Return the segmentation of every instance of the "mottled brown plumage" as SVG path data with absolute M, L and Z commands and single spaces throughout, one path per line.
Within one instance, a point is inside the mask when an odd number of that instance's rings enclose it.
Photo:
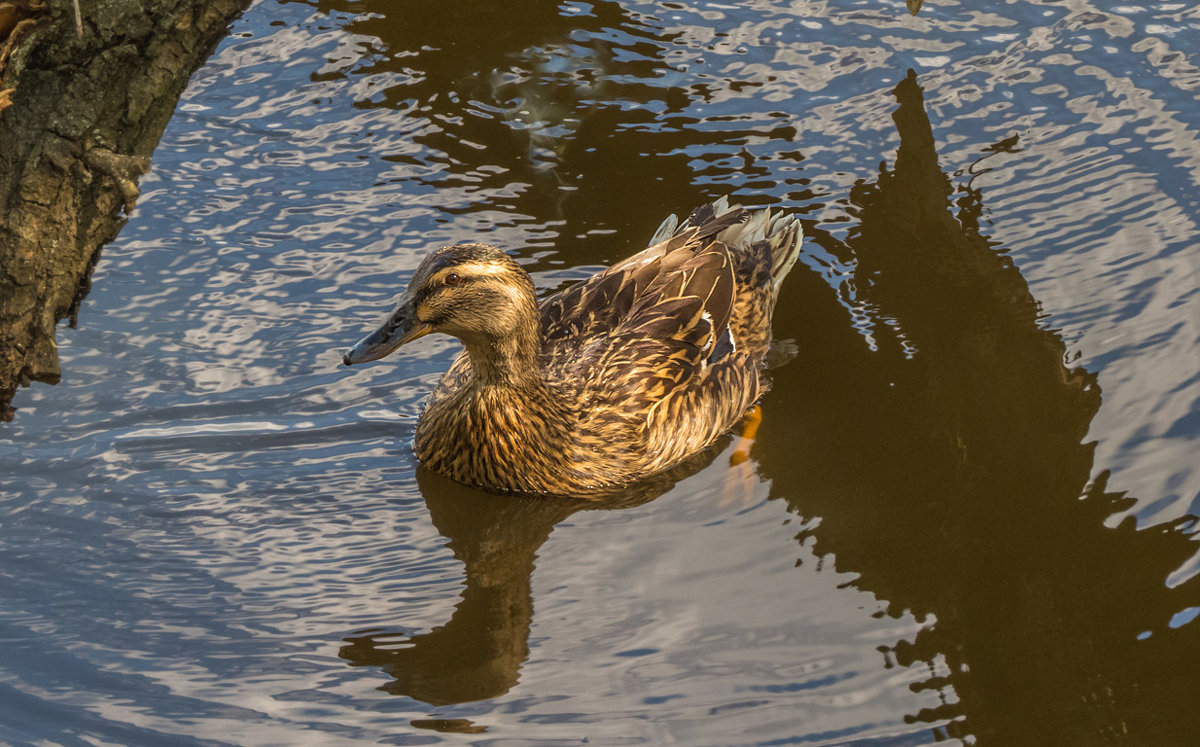
M 479 243 L 440 248 L 422 262 L 391 318 L 346 354 L 346 364 L 371 361 L 430 331 L 458 336 L 465 348 L 438 385 L 418 423 L 414 445 L 417 457 L 431 469 L 465 483 L 496 490 L 573 495 L 607 490 L 666 469 L 707 446 L 733 426 L 762 393 L 761 369 L 771 338 L 770 323 L 779 285 L 798 255 L 803 230 L 795 217 L 747 212 L 722 200 L 697 208 L 681 226 L 673 215 L 659 228 L 649 248 L 538 303 L 530 276 L 503 251 Z

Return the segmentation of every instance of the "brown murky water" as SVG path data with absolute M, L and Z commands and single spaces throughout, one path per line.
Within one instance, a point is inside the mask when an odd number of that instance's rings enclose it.
M 64 383 L 18 393 L 16 421 L 0 426 L 0 742 L 25 743 L 757 744 L 1193 744 L 1200 739 L 1200 572 L 1191 514 L 1200 511 L 1200 307 L 1197 223 L 1200 218 L 1200 12 L 1185 3 L 927 3 L 914 18 L 899 2 L 623 3 L 262 2 L 251 8 L 192 83 L 156 155 L 134 218 L 100 262 L 77 329 L 60 333 Z M 733 468 L 722 443 L 686 471 L 601 504 L 491 497 L 420 471 L 407 447 L 422 400 L 457 350 L 452 340 L 429 338 L 381 365 L 339 370 L 340 351 L 378 320 L 428 247 L 479 238 L 516 251 L 544 290 L 581 277 L 641 246 L 663 216 L 725 193 L 747 205 L 779 204 L 803 216 L 810 238 L 781 300 L 775 332 L 796 355 L 778 367 L 748 468 Z

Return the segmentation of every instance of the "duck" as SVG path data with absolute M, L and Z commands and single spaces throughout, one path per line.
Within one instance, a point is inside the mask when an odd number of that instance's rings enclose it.
M 386 321 L 344 353 L 346 366 L 378 360 L 430 333 L 456 337 L 464 346 L 430 396 L 416 424 L 412 451 L 424 466 L 453 480 L 492 492 L 576 496 L 602 494 L 670 469 L 716 442 L 753 409 L 766 388 L 765 362 L 772 338 L 772 318 L 781 284 L 799 256 L 804 233 L 798 217 L 765 209 L 750 211 L 723 198 L 696 208 L 682 223 L 673 214 L 664 220 L 645 249 L 539 301 L 531 276 L 509 253 L 486 243 L 461 243 L 436 249 L 422 260 Z

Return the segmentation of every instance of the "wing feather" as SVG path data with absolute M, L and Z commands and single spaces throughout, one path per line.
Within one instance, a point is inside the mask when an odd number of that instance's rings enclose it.
M 723 232 L 732 231 L 748 217 L 741 207 L 730 208 L 724 199 L 696 208 L 681 225 L 672 215 L 658 228 L 654 245 L 543 301 L 541 313 L 542 332 L 552 358 L 561 359 L 580 353 L 596 336 L 621 337 L 637 334 L 649 341 L 679 341 L 691 348 L 696 365 L 718 361 L 719 342 L 728 336 L 729 323 L 737 300 L 737 270 L 728 245 L 716 238 Z

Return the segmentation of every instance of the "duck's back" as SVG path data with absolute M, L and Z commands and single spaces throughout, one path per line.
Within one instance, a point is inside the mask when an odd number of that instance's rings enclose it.
M 673 216 L 664 221 L 649 248 L 545 300 L 541 307 L 544 370 L 548 381 L 561 392 L 564 400 L 576 403 L 575 461 L 596 480 L 612 476 L 614 482 L 664 469 L 698 451 L 727 431 L 753 404 L 762 391 L 761 368 L 771 340 L 770 323 L 780 281 L 796 260 L 801 234 L 799 222 L 789 217 L 772 218 L 767 210 L 751 214 L 720 201 L 697 209 L 681 226 Z

